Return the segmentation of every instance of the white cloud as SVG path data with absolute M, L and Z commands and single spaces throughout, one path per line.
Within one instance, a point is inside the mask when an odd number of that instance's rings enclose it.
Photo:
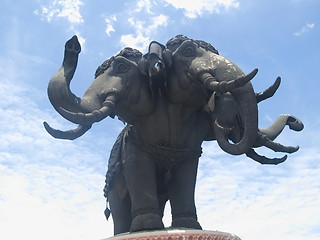
M 82 37 L 80 33 L 76 33 L 76 34 L 78 38 L 79 43 L 80 43 L 82 51 L 85 47 L 86 43 L 86 39 Z
M 107 222 L 103 215 L 105 204 L 102 192 L 105 177 L 92 167 L 105 169 L 105 156 L 107 148 L 98 151 L 97 141 L 79 140 L 75 142 L 54 140 L 44 132 L 41 119 L 54 119 L 49 113 L 39 109 L 37 105 L 39 94 L 36 90 L 25 84 L 15 81 L 29 77 L 10 65 L 0 64 L 0 71 L 4 80 L 0 82 L 0 115 L 0 199 L 1 239 L 43 239 L 43 235 L 48 239 L 102 239 L 112 235 L 112 221 Z M 246 158 L 227 155 L 219 149 L 216 142 L 204 143 L 203 155 L 200 162 L 196 194 L 199 221 L 204 229 L 230 232 L 238 235 L 243 239 L 256 239 L 258 235 L 260 240 L 275 239 L 287 240 L 291 239 L 304 240 L 306 235 L 311 240 L 319 239 L 320 233 L 317 227 L 319 226 L 320 203 L 318 197 L 320 193 L 320 185 L 318 172 L 320 153 L 318 148 L 304 149 L 290 156 L 286 163 L 276 166 L 262 166 Z M 165 219 L 167 227 L 171 221 L 170 212 L 167 208 Z M 59 124 L 55 120 L 53 125 Z M 313 130 L 312 134 L 317 135 Z
M 108 18 L 105 18 L 106 26 L 106 31 L 105 29 L 106 34 L 110 37 L 111 32 L 115 32 L 115 30 L 113 26 L 113 25 L 117 20 L 117 19 L 116 15 L 113 15 Z
M 125 46 L 127 47 L 131 47 L 137 49 L 141 51 L 147 47 L 150 41 L 150 40 L 147 36 L 143 36 L 143 34 L 139 33 L 138 33 L 134 35 L 132 34 L 122 35 L 120 39 L 121 43 Z
M 125 11 L 117 13 L 105 19 L 106 23 L 106 33 L 109 37 L 111 33 L 115 31 L 115 22 L 120 22 L 122 18 L 125 22 L 126 30 L 130 33 L 123 33 L 120 37 L 120 41 L 121 47 L 131 47 L 139 50 L 143 52 L 146 50 L 151 40 L 153 40 L 155 33 L 161 31 L 161 29 L 167 26 L 169 21 L 169 17 L 159 11 L 159 7 L 160 7 L 156 1 L 144 0 L 137 0 L 133 2 L 127 2 L 126 5 L 127 9 Z
M 0 85 L 0 112 L 1 116 L 0 121 L 0 216 L 1 227 L 0 239 L 9 239 L 13 240 L 24 239 L 53 239 L 102 239 L 112 235 L 112 221 L 107 222 L 103 214 L 105 203 L 102 190 L 104 186 L 104 170 L 106 169 L 105 150 L 100 152 L 94 140 L 84 143 L 80 140 L 76 142 L 55 140 L 46 133 L 42 125 L 42 120 L 50 120 L 55 126 L 59 125 L 54 118 L 59 116 L 51 113 L 38 107 L 44 101 L 49 101 L 43 96 L 47 93 L 44 88 L 42 93 L 28 85 L 28 79 L 32 79 L 31 74 L 36 69 L 44 67 L 32 56 L 28 56 L 21 54 L 12 54 L 11 57 L 18 55 L 16 61 L 0 57 L 0 71 L 2 78 Z M 47 62 L 46 58 L 42 60 L 42 64 Z M 29 67 L 23 69 L 20 65 Z M 34 69 L 32 65 L 37 65 Z
M 206 14 L 219 13 L 222 9 L 237 8 L 239 7 L 239 2 L 236 0 L 199 0 L 195 1 L 187 0 L 189 1 L 181 0 L 165 0 L 166 2 L 170 4 L 174 7 L 178 9 L 183 9 L 185 12 L 185 16 L 189 18 L 195 18 L 202 15 Z
M 44 237 L 51 240 L 58 239 L 81 239 L 83 240 L 92 238 L 101 239 L 112 235 L 112 222 L 107 223 L 103 217 L 104 201 L 101 191 L 99 182 L 103 183 L 103 176 L 93 173 L 88 169 L 67 168 L 47 165 L 39 164 L 24 164 L 22 169 L 16 168 L 13 169 L 7 168 L 0 164 L 0 186 L 1 190 L 0 197 L 0 220 L 2 229 L 0 235 L 1 239 L 10 239 L 14 240 L 23 239 L 43 239 Z
M 307 23 L 306 25 L 302 27 L 299 31 L 295 32 L 294 35 L 295 36 L 299 37 L 306 33 L 310 31 L 315 27 L 315 23 Z
M 70 23 L 74 24 L 83 23 L 84 21 L 82 16 L 80 13 L 80 8 L 83 4 L 84 3 L 80 0 L 58 0 L 60 1 L 55 0 L 48 6 L 42 6 L 40 10 L 39 9 L 35 11 L 35 14 L 45 17 L 48 22 L 51 22 L 53 19 L 61 17 L 62 18 L 66 18 Z
M 150 15 L 152 16 L 146 16 L 147 20 L 140 20 L 138 15 L 134 15 L 134 16 L 128 19 L 128 24 L 129 22 L 130 26 L 134 28 L 135 33 L 133 34 L 126 34 L 121 36 L 121 43 L 125 46 L 135 48 L 143 52 L 147 49 L 148 46 L 152 39 L 153 35 L 154 32 L 159 31 L 159 28 L 166 27 L 168 23 L 169 19 L 169 17 L 163 14 L 160 14 L 156 16 Z
M 320 186 L 318 173 L 320 152 L 316 147 L 311 149 L 304 149 L 290 156 L 286 162 L 276 166 L 259 165 L 248 158 L 221 154 L 221 150 L 216 149 L 214 143 L 205 143 L 204 148 L 204 155 L 200 160 L 196 196 L 199 220 L 204 229 L 226 231 L 239 235 L 241 239 L 256 239 L 258 235 L 261 240 L 274 239 L 280 239 L 284 240 L 295 239 L 304 240 L 306 235 L 311 240 L 319 239 L 320 235 L 319 227 L 320 202 L 317 197 L 320 193 Z M 219 154 L 214 154 L 213 149 Z
M 163 27 L 167 26 L 168 22 L 168 16 L 161 14 L 160 15 L 153 17 L 152 21 L 153 23 L 149 28 L 147 31 L 154 31 L 159 27 Z
M 48 100 L 45 95 L 46 87 L 39 79 L 47 78 L 52 65 L 60 64 L 60 60 L 54 64 L 49 60 L 34 56 L 22 61 L 26 54 L 12 54 L 11 49 L 24 49 L 24 53 L 33 52 L 32 48 L 26 48 L 23 43 L 27 38 L 22 34 L 15 38 L 7 37 L 11 42 L 2 54 L 7 54 L 11 59 L 0 59 L 0 71 L 2 78 L 0 85 L 0 219 L 1 226 L 0 238 L 13 240 L 24 239 L 102 239 L 112 235 L 112 221 L 106 222 L 103 213 L 105 203 L 102 193 L 107 156 L 114 139 L 103 140 L 100 136 L 118 131 L 108 125 L 116 120 L 107 120 L 100 124 L 107 124 L 101 131 L 90 136 L 96 125 L 85 136 L 73 142 L 56 140 L 50 137 L 42 128 L 42 120 L 49 120 L 54 127 L 66 129 L 74 125 L 68 124 L 49 108 L 40 109 Z M 305 119 L 309 119 L 309 132 L 295 133 L 281 137 L 287 142 L 302 144 L 301 150 L 297 153 L 290 155 L 286 162 L 277 166 L 262 166 L 246 158 L 230 156 L 222 152 L 215 142 L 205 143 L 203 156 L 200 160 L 196 197 L 199 220 L 204 229 L 218 230 L 232 232 L 247 240 L 257 239 L 312 240 L 320 239 L 320 200 L 319 161 L 320 157 L 318 135 L 319 137 L 317 114 L 305 113 Z M 123 41 L 127 45 L 134 44 L 144 49 L 155 36 L 169 34 L 161 31 L 169 22 L 169 18 L 161 13 L 164 8 L 155 8 L 155 1 L 140 1 L 142 6 L 124 14 L 117 15 L 118 21 L 109 18 L 114 29 L 118 30 L 116 23 L 120 23 L 120 15 L 126 20 L 130 17 L 130 23 L 125 25 L 126 31 Z M 51 20 L 63 17 L 68 20 L 68 10 L 63 15 L 58 16 L 63 10 L 62 2 L 55 1 L 53 5 L 45 4 L 43 11 L 39 9 L 38 14 Z M 193 11 L 192 6 L 188 6 L 188 1 L 183 1 L 186 7 L 181 4 L 181 12 L 172 21 L 179 18 L 182 11 L 197 16 L 211 12 L 201 7 Z M 170 211 L 166 210 L 166 226 L 170 225 Z M 313 23 L 304 30 L 302 34 L 316 27 Z M 194 1 L 192 5 L 202 5 L 201 1 Z M 24 32 L 17 28 L 14 32 Z M 118 6 L 109 10 L 119 9 Z M 314 147 L 307 149 L 302 146 Z
M 137 12 L 141 12 L 143 8 L 144 10 L 145 8 L 145 10 L 148 14 L 152 14 L 153 12 L 151 11 L 152 5 L 150 1 L 151 0 L 139 0 L 137 3 L 137 7 L 135 11 Z

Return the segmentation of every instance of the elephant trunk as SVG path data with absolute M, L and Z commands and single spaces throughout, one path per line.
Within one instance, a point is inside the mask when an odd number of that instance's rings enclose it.
M 209 78 L 208 73 L 202 74 L 200 76 L 201 81 L 204 82 L 204 85 L 211 90 L 222 92 L 230 91 L 237 103 L 238 103 L 243 122 L 243 131 L 242 137 L 239 141 L 235 143 L 231 143 L 229 140 L 229 136 L 231 129 L 225 126 L 216 119 L 214 126 L 217 141 L 222 150 L 233 155 L 240 155 L 249 151 L 256 141 L 258 129 L 258 114 L 256 98 L 253 88 L 250 81 L 257 73 L 257 68 L 249 74 L 230 81 L 225 81 L 217 82 L 215 78 L 211 75 Z M 223 112 L 218 114 L 224 114 Z
M 289 114 L 281 114 L 272 124 L 272 125 L 265 129 L 259 129 L 261 133 L 271 140 L 273 141 L 282 131 L 286 125 L 288 125 L 290 129 L 294 130 L 295 131 L 301 131 L 304 127 L 304 125 L 301 120 Z
M 104 102 L 102 106 L 98 99 L 89 96 L 85 96 L 86 100 L 85 101 L 72 93 L 70 89 L 70 83 L 76 69 L 78 60 L 78 56 L 81 50 L 80 44 L 76 36 L 74 36 L 66 42 L 63 63 L 59 70 L 51 79 L 48 86 L 48 96 L 51 103 L 58 113 L 68 120 L 72 122 L 87 126 L 88 126 L 95 122 L 99 121 L 108 116 L 113 111 L 114 103 L 114 95 L 109 96 Z M 87 101 L 89 97 L 91 101 Z
M 79 104 L 81 100 L 70 91 L 70 83 L 76 69 L 78 60 L 78 56 L 81 50 L 81 47 L 76 36 L 74 36 L 66 42 L 65 47 L 63 63 L 61 67 L 55 75 L 51 79 L 48 85 L 48 96 L 51 103 L 56 110 L 61 114 L 60 108 L 61 107 L 70 111 L 80 111 L 80 104 Z

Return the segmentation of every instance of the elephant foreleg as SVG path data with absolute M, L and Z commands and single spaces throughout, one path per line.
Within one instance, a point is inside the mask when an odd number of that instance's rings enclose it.
M 108 193 L 108 198 L 109 202 L 114 225 L 114 235 L 122 233 L 129 232 L 131 224 L 132 219 L 131 212 L 131 202 L 129 194 L 123 174 L 120 171 L 114 178 L 114 183 L 111 189 Z
M 177 166 L 172 172 L 172 177 L 167 186 L 171 207 L 172 217 L 172 227 L 181 227 L 195 229 L 202 229 L 197 219 L 196 209 L 194 199 L 194 195 L 196 179 L 198 163 L 198 158 L 194 159 L 186 159 Z
M 131 201 L 131 207 L 132 221 L 130 229 L 130 232 L 145 230 L 160 229 L 164 228 L 161 217 L 157 192 L 156 173 L 156 167 L 152 155 L 144 151 L 138 146 L 128 139 L 127 140 L 123 160 L 123 171 L 130 195 Z

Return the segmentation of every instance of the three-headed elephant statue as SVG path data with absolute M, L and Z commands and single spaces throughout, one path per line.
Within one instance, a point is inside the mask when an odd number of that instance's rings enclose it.
M 261 93 L 255 93 L 250 81 L 256 75 L 257 69 L 246 75 L 233 63 L 220 55 L 210 44 L 190 39 L 180 35 L 167 42 L 166 46 L 155 42 L 150 43 L 148 54 L 144 55 L 138 51 L 127 47 L 117 55 L 107 60 L 97 69 L 94 80 L 81 99 L 70 91 L 70 82 L 76 69 L 78 58 L 81 48 L 76 36 L 67 41 L 62 66 L 49 82 L 48 91 L 49 98 L 56 111 L 69 121 L 78 124 L 77 128 L 67 131 L 56 130 L 44 123 L 46 129 L 53 137 L 61 139 L 75 139 L 88 131 L 93 123 L 100 121 L 108 116 L 112 117 L 117 116 L 127 124 L 118 137 L 111 151 L 104 192 L 110 207 L 105 212 L 107 218 L 111 213 L 114 223 L 114 234 L 144 230 L 165 228 L 162 221 L 165 204 L 170 200 L 173 227 L 201 229 L 197 216 L 194 197 L 198 164 L 202 151 L 201 144 L 205 141 L 216 140 L 223 151 L 233 155 L 245 154 L 256 161 L 266 164 L 278 164 L 286 159 L 271 159 L 258 155 L 252 148 L 265 146 L 277 151 L 291 153 L 299 149 L 295 147 L 288 147 L 273 142 L 286 125 L 297 132 L 303 128 L 302 122 L 290 115 L 281 115 L 268 129 L 259 129 L 257 103 L 272 96 L 280 85 L 280 78 L 268 89 Z

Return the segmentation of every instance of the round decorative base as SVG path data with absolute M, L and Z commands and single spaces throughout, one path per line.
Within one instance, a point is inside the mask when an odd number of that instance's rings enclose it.
M 113 237 L 108 238 L 108 240 L 242 240 L 238 236 L 228 233 L 216 231 L 197 230 L 187 229 L 182 229 L 169 229 L 153 231 L 145 231 L 133 233 L 120 234 Z

